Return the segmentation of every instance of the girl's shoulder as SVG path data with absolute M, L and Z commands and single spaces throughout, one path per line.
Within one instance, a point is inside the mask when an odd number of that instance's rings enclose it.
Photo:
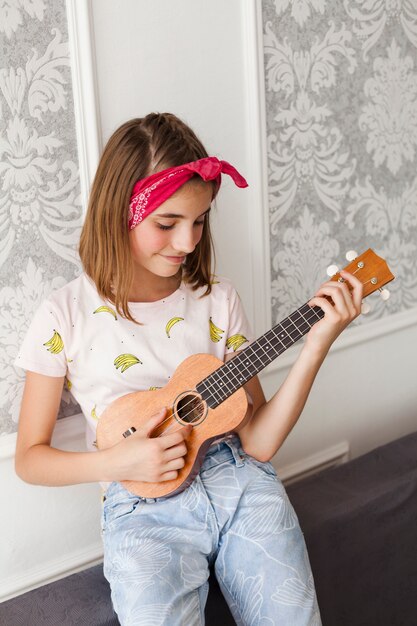
M 83 309 L 86 305 L 88 306 L 99 298 L 98 293 L 93 282 L 89 279 L 85 273 L 81 273 L 79 276 L 58 289 L 52 291 L 43 303 L 42 306 L 50 309 L 50 312 L 59 318 L 66 317 L 70 311 Z
M 239 297 L 236 289 L 232 281 L 228 277 L 216 275 L 211 278 L 212 279 L 211 283 L 213 296 L 216 298 L 224 299 L 228 301 Z
M 214 296 L 219 296 L 226 295 L 227 298 L 232 292 L 237 292 L 233 285 L 232 281 L 228 278 L 224 276 L 218 275 L 213 275 L 210 282 L 211 288 L 211 294 Z M 199 289 L 205 294 L 206 289 L 205 287 Z
M 222 319 L 224 324 L 234 315 L 242 309 L 240 297 L 232 281 L 227 277 L 220 275 L 214 275 L 211 279 L 211 290 L 209 294 L 206 287 L 200 287 L 194 291 L 188 286 L 187 309 L 188 305 L 204 318 L 206 314 L 220 320 Z
M 213 275 L 212 278 L 211 283 L 213 290 L 214 288 L 223 289 L 230 289 L 231 286 L 232 288 L 232 281 L 228 278 L 224 276 L 217 275 Z
M 189 303 L 205 306 L 217 306 L 221 304 L 226 306 L 230 303 L 233 303 L 238 296 L 237 292 L 233 285 L 232 281 L 227 277 L 219 275 L 212 275 L 210 282 L 211 289 L 209 293 L 207 293 L 207 286 L 201 286 L 196 289 L 184 281 L 181 286 L 181 290 L 186 292 L 186 298 Z
M 97 291 L 94 282 L 89 278 L 85 272 L 81 272 L 79 276 L 71 280 L 61 287 L 53 291 L 52 294 L 63 294 L 67 292 L 71 293 L 73 292 L 77 292 L 81 290 L 85 291 L 85 290 L 97 293 Z

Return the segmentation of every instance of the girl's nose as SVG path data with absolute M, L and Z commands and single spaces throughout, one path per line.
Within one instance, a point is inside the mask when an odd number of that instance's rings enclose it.
M 192 252 L 197 244 L 196 237 L 195 229 L 189 227 L 184 225 L 185 226 L 177 231 L 175 239 L 173 243 L 176 251 L 188 254 Z

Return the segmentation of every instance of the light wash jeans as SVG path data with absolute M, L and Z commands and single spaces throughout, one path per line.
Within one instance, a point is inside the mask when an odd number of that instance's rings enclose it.
M 271 463 L 260 463 L 243 452 L 238 437 L 233 437 L 216 444 L 209 449 L 199 474 L 189 488 L 176 496 L 156 499 L 144 499 L 130 493 L 118 483 L 112 483 L 106 493 L 102 517 L 104 552 L 104 573 L 111 586 L 112 601 L 122 626 L 200 626 L 204 624 L 204 608 L 208 591 L 209 564 L 213 563 L 220 586 L 238 626 L 320 626 L 321 622 L 307 551 L 297 518 Z

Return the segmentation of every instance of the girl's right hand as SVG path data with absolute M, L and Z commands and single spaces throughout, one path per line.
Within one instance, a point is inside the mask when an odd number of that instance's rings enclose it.
M 137 429 L 133 434 L 114 446 L 104 451 L 107 457 L 106 463 L 110 481 L 116 481 L 127 480 L 149 482 L 161 482 L 176 479 L 178 475 L 178 471 L 184 467 L 187 450 L 185 441 L 192 431 L 192 425 L 180 427 L 175 431 L 159 437 L 151 438 L 151 433 L 165 418 L 167 408 L 163 408 L 157 414 L 153 415 L 143 427 Z

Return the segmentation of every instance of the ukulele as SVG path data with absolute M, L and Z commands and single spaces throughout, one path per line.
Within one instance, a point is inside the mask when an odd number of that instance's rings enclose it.
M 151 437 L 157 437 L 174 431 L 177 426 L 192 424 L 193 428 L 187 440 L 187 453 L 184 459 L 186 465 L 178 471 L 177 479 L 161 482 L 121 481 L 127 490 L 141 497 L 153 498 L 170 496 L 180 492 L 190 485 L 199 470 L 206 452 L 214 439 L 237 428 L 243 422 L 249 402 L 242 386 L 307 333 L 313 325 L 324 317 L 322 309 L 316 306 L 312 307 L 306 303 L 256 340 L 226 363 L 211 354 L 195 354 L 184 360 L 178 367 L 168 384 L 159 390 L 133 392 L 113 401 L 101 415 L 97 428 L 97 445 L 99 449 L 106 449 L 118 443 L 124 437 L 131 435 L 163 407 L 167 407 L 166 418 L 152 432 Z M 385 261 L 369 249 L 346 266 L 346 270 L 360 279 L 364 286 L 363 297 L 367 296 L 394 279 Z M 330 280 L 343 281 L 338 271 Z

